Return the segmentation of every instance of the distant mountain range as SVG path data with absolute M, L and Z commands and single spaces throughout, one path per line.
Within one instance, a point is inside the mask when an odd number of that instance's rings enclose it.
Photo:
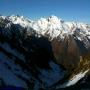
M 16 16 L 12 15 L 14 16 L 0 16 L 0 86 L 1 88 L 8 87 L 16 88 L 15 87 L 21 88 L 27 90 L 69 90 L 73 89 L 75 90 L 90 89 L 90 75 L 89 77 L 90 71 L 90 25 L 88 24 L 81 23 L 75 22 L 67 22 L 55 16 L 52 16 L 48 18 L 42 18 L 36 21 L 33 21 L 23 17 L 24 16 Z

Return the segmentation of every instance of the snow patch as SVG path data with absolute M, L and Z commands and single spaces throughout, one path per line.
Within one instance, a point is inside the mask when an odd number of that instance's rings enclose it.
M 20 59 L 24 61 L 25 61 L 25 57 L 24 57 L 22 53 L 21 55 L 18 51 L 17 53 L 17 50 L 13 49 L 12 50 L 8 43 L 2 43 L 4 44 L 0 43 L 0 47 L 1 47 L 7 51 L 7 52 L 11 53 L 19 58 Z M 18 56 L 19 56 L 20 57 L 18 57 Z
M 79 73 L 69 80 L 67 81 L 69 82 L 67 82 L 62 85 L 56 87 L 57 89 L 62 88 L 68 87 L 73 85 L 77 83 L 78 81 L 84 77 L 89 70 L 85 70 L 87 71 L 81 72 Z
M 14 73 L 15 72 L 14 69 L 16 68 L 20 71 L 20 75 L 24 75 L 24 79 L 26 77 L 25 73 L 22 71 L 18 65 L 16 65 L 13 63 L 13 60 L 11 60 L 7 57 L 5 57 L 7 56 L 3 54 L 5 53 L 0 53 L 0 77 L 4 82 L 6 85 L 12 85 L 18 87 L 20 87 L 27 88 L 27 84 L 21 79 L 17 77 Z M 8 69 L 5 63 L 7 63 L 12 69 L 13 70 Z M 12 61 L 11 63 L 10 61 L 11 61 Z
M 63 78 L 65 74 L 65 70 L 64 72 L 60 67 L 59 65 L 58 67 L 58 65 L 51 61 L 50 60 L 50 64 L 49 62 L 51 69 L 52 70 L 43 70 L 45 69 L 41 70 L 39 69 L 41 73 L 39 76 L 39 77 L 45 85 L 47 87 L 48 87 L 54 84 Z

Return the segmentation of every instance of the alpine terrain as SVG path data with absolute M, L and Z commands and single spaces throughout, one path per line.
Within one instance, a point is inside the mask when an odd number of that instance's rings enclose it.
M 88 24 L 81 23 L 75 22 L 67 22 L 55 16 L 52 16 L 48 18 L 42 18 L 36 21 L 33 21 L 23 17 L 24 16 L 16 16 L 12 15 L 14 16 L 0 16 L 0 90 L 4 88 L 12 88 L 12 90 L 16 89 L 14 88 L 20 88 L 19 90 L 25 89 L 26 90 L 73 90 L 90 90 L 90 25 Z

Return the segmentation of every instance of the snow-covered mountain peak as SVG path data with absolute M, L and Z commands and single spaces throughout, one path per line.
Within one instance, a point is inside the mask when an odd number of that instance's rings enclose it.
M 40 35 L 42 36 L 49 35 L 49 36 L 51 39 L 56 38 L 58 37 L 63 38 L 66 36 L 75 34 L 77 31 L 78 33 L 76 36 L 81 38 L 78 39 L 82 40 L 81 36 L 82 37 L 83 37 L 87 36 L 90 37 L 90 25 L 85 24 L 81 23 L 73 22 L 67 22 L 63 20 L 58 18 L 58 17 L 53 15 L 47 18 L 42 18 L 36 21 L 28 20 L 30 19 L 25 18 L 22 16 L 16 15 L 18 16 L 13 15 L 8 17 L 2 16 L 0 16 L 1 17 L 4 19 L 7 19 L 14 24 L 19 24 L 21 26 L 25 28 L 28 28 L 27 32 L 28 30 L 30 33 L 31 27 L 40 37 Z
M 84 76 L 88 74 L 90 67 L 90 25 L 82 23 L 72 22 L 67 22 L 62 20 L 55 16 L 50 16 L 52 17 L 38 19 L 37 21 L 32 21 L 22 16 L 18 16 L 11 15 L 13 16 L 0 16 L 0 87 L 8 86 L 19 87 L 32 90 L 41 90 L 39 89 L 46 90 L 54 90 L 68 87 L 77 83 L 80 79 L 86 77 Z M 12 79 L 12 81 L 9 80 Z M 90 86 L 90 85 L 86 85 L 89 86 Z
M 49 22 L 57 24 L 55 23 L 58 23 L 62 22 L 62 19 L 60 19 L 56 16 L 53 15 L 49 17 L 48 20 Z
M 25 18 L 22 16 L 17 15 L 17 16 L 12 15 L 12 17 L 11 15 L 8 19 L 14 23 L 15 24 L 19 24 L 24 27 L 30 26 L 29 25 L 29 24 L 31 21 L 30 20 Z

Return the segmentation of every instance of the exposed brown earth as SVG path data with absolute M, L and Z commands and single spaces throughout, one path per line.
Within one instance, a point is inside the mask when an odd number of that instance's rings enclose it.
M 80 56 L 79 50 L 77 44 L 73 38 L 74 37 L 68 36 L 70 37 L 66 37 L 64 40 L 60 41 L 56 40 L 58 39 L 54 39 L 52 42 L 52 47 L 55 58 L 56 58 L 55 61 L 59 64 L 63 65 L 66 69 L 70 71 L 77 67 L 80 61 L 80 57 L 79 54 Z

